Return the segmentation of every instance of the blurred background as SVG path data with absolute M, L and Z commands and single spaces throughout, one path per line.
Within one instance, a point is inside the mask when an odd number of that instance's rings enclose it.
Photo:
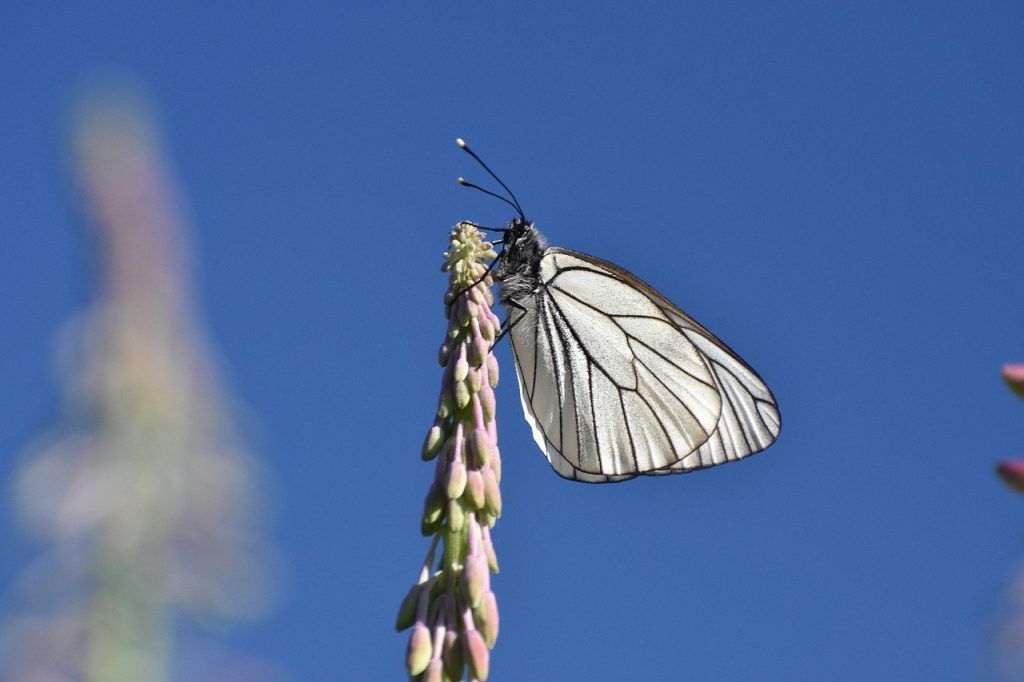
M 692 475 L 587 487 L 557 478 L 533 444 L 517 395 L 507 346 L 499 349 L 503 382 L 497 387 L 505 511 L 493 534 L 503 571 L 493 582 L 503 613 L 490 679 L 1024 679 L 1014 664 L 1017 607 L 1012 586 L 1024 552 L 1023 499 L 1000 484 L 992 465 L 1024 449 L 1024 404 L 1009 393 L 998 376 L 1002 362 L 1024 359 L 1020 228 L 1024 222 L 1024 8 L 1016 3 L 682 3 L 671 7 L 606 3 L 382 7 L 376 3 L 149 5 L 97 2 L 76 10 L 36 4 L 0 9 L 0 600 L 6 642 L 33 642 L 47 663 L 82 663 L 82 633 L 96 627 L 117 650 L 135 652 L 123 669 L 148 672 L 90 679 L 401 679 L 406 638 L 392 631 L 397 604 L 415 577 L 428 542 L 418 534 L 423 496 L 433 467 L 419 461 L 441 374 L 435 355 L 445 329 L 439 268 L 451 224 L 464 217 L 495 225 L 509 218 L 507 207 L 453 180 L 486 180 L 452 140 L 463 136 L 511 187 L 553 243 L 612 260 L 636 272 L 735 347 L 772 385 L 784 416 L 782 438 L 765 455 Z M 79 679 L 71 671 L 39 672 L 24 644 L 6 645 L 10 679 Z M 76 596 L 131 605 L 113 616 L 77 609 Z

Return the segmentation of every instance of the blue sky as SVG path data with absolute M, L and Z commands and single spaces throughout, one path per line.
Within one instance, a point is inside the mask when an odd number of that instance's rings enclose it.
M 194 220 L 202 309 L 234 389 L 251 411 L 250 440 L 268 467 L 276 494 L 273 532 L 286 560 L 285 598 L 272 617 L 232 634 L 232 643 L 278 662 L 297 680 L 401 679 L 405 638 L 392 632 L 394 612 L 427 546 L 418 533 L 419 506 L 433 471 L 417 455 L 441 378 L 435 351 L 443 333 L 441 252 L 455 220 L 505 221 L 504 205 L 455 186 L 454 177 L 484 178 L 452 141 L 462 135 L 496 168 L 552 243 L 611 259 L 645 278 L 737 349 L 772 385 L 784 416 L 783 436 L 765 455 L 694 475 L 588 487 L 558 479 L 536 449 L 522 417 L 506 346 L 498 395 L 505 505 L 495 536 L 503 573 L 494 580 L 503 618 L 491 679 L 619 680 L 974 679 L 984 675 L 986 650 L 1008 582 L 1024 553 L 1024 500 L 1001 487 L 991 471 L 997 458 L 1024 453 L 1024 405 L 1001 384 L 1000 363 L 1024 359 L 1020 233 L 1024 219 L 1024 12 L 1018 3 L 784 3 L 699 3 L 516 3 L 382 8 L 379 3 L 296 5 L 197 3 L 191 8 L 113 2 L 61 11 L 35 3 L 4 9 L 0 30 L 3 248 L 0 252 L 0 479 L 11 479 L 16 453 L 55 413 L 52 347 L 60 325 L 89 299 L 90 260 L 66 169 L 65 131 L 69 104 L 99 70 L 123 69 L 144 83 L 155 102 Z M 0 583 L 7 584 L 32 555 L 5 513 L 0 528 Z

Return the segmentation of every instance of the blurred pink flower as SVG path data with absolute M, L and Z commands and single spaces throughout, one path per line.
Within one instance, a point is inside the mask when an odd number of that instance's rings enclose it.
M 83 103 L 73 124 L 74 161 L 100 255 L 99 292 L 90 308 L 70 325 L 62 340 L 61 367 L 66 400 L 62 424 L 30 446 L 16 481 L 16 503 L 25 525 L 48 545 L 42 561 L 24 571 L 22 595 L 33 614 L 13 621 L 6 629 L 3 668 L 9 679 L 159 682 L 170 678 L 174 614 L 185 611 L 207 621 L 259 614 L 268 596 L 268 582 L 258 560 L 266 550 L 256 531 L 259 511 L 254 464 L 235 435 L 229 416 L 231 409 L 201 330 L 193 316 L 181 202 L 167 173 L 156 130 L 139 98 L 120 92 L 96 96 Z

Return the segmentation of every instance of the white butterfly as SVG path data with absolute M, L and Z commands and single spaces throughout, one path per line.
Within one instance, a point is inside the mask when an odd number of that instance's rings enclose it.
M 550 247 L 521 211 L 514 195 L 460 139 L 458 145 L 471 154 L 509 193 L 519 215 L 505 227 L 494 276 L 500 284 L 500 299 L 508 311 L 505 333 L 510 337 L 525 415 L 537 443 L 559 476 L 585 482 L 614 482 L 645 474 L 684 473 L 740 459 L 768 448 L 779 435 L 782 420 L 774 397 L 758 374 L 723 342 L 639 278 L 610 262 L 562 248 Z M 459 178 L 462 183 L 502 198 Z

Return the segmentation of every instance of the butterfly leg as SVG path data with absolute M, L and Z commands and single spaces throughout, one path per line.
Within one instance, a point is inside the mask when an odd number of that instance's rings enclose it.
M 451 307 L 457 298 L 469 291 L 478 284 L 482 283 L 492 271 L 504 254 L 503 250 L 489 263 L 482 276 L 478 279 L 457 293 L 448 304 L 448 311 L 450 312 Z
M 520 321 L 526 317 L 527 308 L 518 302 L 512 299 L 505 301 L 512 307 L 523 312 L 518 317 L 510 322 L 511 313 L 506 319 L 498 336 L 496 337 L 489 350 L 490 353 L 496 346 Z

